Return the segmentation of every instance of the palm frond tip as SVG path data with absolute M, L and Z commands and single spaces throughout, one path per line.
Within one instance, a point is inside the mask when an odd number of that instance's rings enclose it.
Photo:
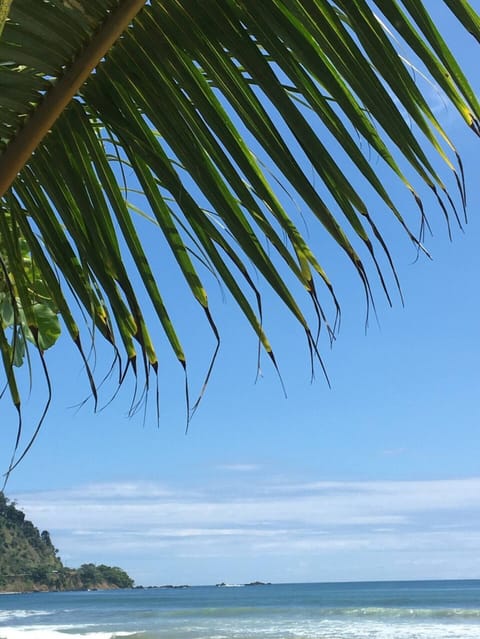
M 305 330 L 312 354 L 319 357 L 319 346 L 293 281 L 308 292 L 317 318 L 334 335 L 339 304 L 329 275 L 300 229 L 293 201 L 340 249 L 359 276 L 369 305 L 377 277 L 390 300 L 389 270 L 396 282 L 393 260 L 370 202 L 391 213 L 414 243 L 420 242 L 382 178 L 386 170 L 413 195 L 423 223 L 423 192 L 433 191 L 445 215 L 465 203 L 463 177 L 456 151 L 403 58 L 406 48 L 467 124 L 479 133 L 480 106 L 473 90 L 422 1 L 310 0 L 219 1 L 57 0 L 1 0 L 2 12 L 9 10 L 0 43 L 0 345 L 7 387 L 16 406 L 22 405 L 15 368 L 24 362 L 29 343 L 40 352 L 56 343 L 61 323 L 80 351 L 95 396 L 96 389 L 82 344 L 78 311 L 135 371 L 138 350 L 146 379 L 157 366 L 157 354 L 146 323 L 144 296 L 138 294 L 126 262 L 134 265 L 176 359 L 185 367 L 187 358 L 158 282 L 158 265 L 146 249 L 135 212 L 141 202 L 128 203 L 128 194 L 140 189 L 155 225 L 218 341 L 220 337 L 208 299 L 203 264 L 208 266 L 239 306 L 267 354 L 276 362 L 263 325 L 261 287 L 266 283 Z M 445 1 L 453 15 L 478 41 L 480 30 L 478 16 L 466 0 Z M 453 171 L 461 196 L 447 192 L 448 173 Z M 372 155 L 379 157 L 381 170 L 369 161 Z M 260 284 L 254 283 L 253 271 L 258 272 Z

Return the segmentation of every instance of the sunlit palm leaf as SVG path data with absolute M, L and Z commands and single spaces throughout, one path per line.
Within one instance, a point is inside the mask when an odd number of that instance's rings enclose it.
M 156 263 L 146 254 L 126 189 L 143 191 L 156 225 L 156 232 L 162 234 L 192 296 L 219 340 L 199 264 L 207 265 L 233 296 L 274 364 L 273 352 L 262 326 L 261 295 L 251 276 L 255 269 L 304 328 L 312 354 L 319 352 L 298 296 L 286 281 L 286 272 L 308 292 L 321 325 L 334 310 L 328 331 L 334 334 L 338 304 L 328 274 L 296 225 L 294 212 L 285 207 L 283 189 L 319 222 L 356 270 L 370 304 L 372 276 L 377 276 L 389 297 L 387 263 L 396 282 L 393 262 L 368 203 L 374 194 L 376 203 L 392 213 L 413 242 L 418 242 L 364 149 L 378 155 L 384 168 L 414 196 L 423 223 L 422 190 L 433 190 L 445 215 L 466 203 L 455 150 L 396 47 L 396 39 L 403 40 L 469 126 L 479 133 L 480 106 L 471 87 L 420 0 L 334 0 L 150 1 L 130 20 L 143 3 L 133 0 L 13 0 L 0 43 L 0 259 L 0 298 L 10 310 L 9 322 L 3 317 L 0 344 L 7 383 L 16 407 L 21 405 L 12 364 L 19 363 L 19 345 L 30 339 L 40 352 L 54 341 L 56 314 L 60 316 L 85 362 L 75 310 L 76 301 L 95 328 L 136 371 L 137 348 L 141 352 L 146 381 L 158 358 L 147 328 L 142 301 L 123 262 L 128 251 L 177 360 L 186 368 L 186 356 L 157 283 Z M 459 21 L 478 39 L 479 19 L 466 1 L 445 2 Z M 445 174 L 454 171 L 461 196 L 447 193 Z M 112 48 L 108 43 L 116 27 L 129 24 Z M 50 310 L 40 323 L 35 310 L 39 303 Z M 432 152 L 442 159 L 445 172 L 432 159 Z M 262 165 L 267 157 L 275 178 Z M 96 395 L 94 380 L 87 365 L 92 391 Z M 130 183 L 124 182 L 126 166 Z

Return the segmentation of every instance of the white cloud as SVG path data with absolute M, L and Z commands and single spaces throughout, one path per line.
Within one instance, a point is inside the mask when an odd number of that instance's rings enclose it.
M 20 506 L 38 527 L 49 529 L 62 555 L 73 565 L 87 561 L 103 561 L 123 565 L 152 557 L 173 563 L 196 557 L 199 563 L 207 560 L 238 563 L 254 557 L 260 562 L 276 562 L 275 557 L 298 563 L 302 558 L 311 560 L 313 571 L 316 557 L 339 566 L 363 556 L 365 565 L 400 566 L 407 571 L 410 559 L 425 566 L 443 565 L 443 559 L 450 557 L 452 569 L 468 564 L 467 556 L 480 556 L 480 478 L 453 480 L 407 481 L 321 482 L 280 484 L 260 483 L 250 486 L 249 498 L 238 497 L 238 486 L 230 491 L 226 485 L 220 493 L 215 487 L 202 493 L 191 493 L 153 482 L 124 482 L 117 484 L 94 484 L 69 490 L 15 495 Z M 472 570 L 478 564 L 471 562 Z
M 104 529 L 160 527 L 226 528 L 248 526 L 278 526 L 283 522 L 290 526 L 311 529 L 323 526 L 376 526 L 412 524 L 418 516 L 428 515 L 433 525 L 441 514 L 465 510 L 480 516 L 480 478 L 458 480 L 350 482 L 318 482 L 302 484 L 256 486 L 250 498 L 241 498 L 224 492 L 220 496 L 214 491 L 195 494 L 181 492 L 151 483 L 138 482 L 92 485 L 67 491 L 22 494 L 17 496 L 18 502 L 39 525 L 53 522 L 56 529 Z M 441 525 L 455 525 L 459 522 L 440 521 Z
M 239 463 L 233 464 L 223 464 L 216 467 L 220 470 L 223 470 L 235 472 L 252 472 L 260 470 L 261 466 L 257 464 Z

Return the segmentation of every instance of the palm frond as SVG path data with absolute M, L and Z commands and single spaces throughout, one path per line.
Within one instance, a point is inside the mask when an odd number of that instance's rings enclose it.
M 207 264 L 231 294 L 275 366 L 275 356 L 263 327 L 260 287 L 254 283 L 254 271 L 269 286 L 304 329 L 312 354 L 319 357 L 317 340 L 300 300 L 285 275 L 304 289 L 320 322 L 334 335 L 339 304 L 331 280 L 318 258 L 319 248 L 308 244 L 284 195 L 284 189 L 339 248 L 358 275 L 369 305 L 372 301 L 372 277 L 379 281 L 390 301 L 391 282 L 398 286 L 393 260 L 369 202 L 391 214 L 416 246 L 421 244 L 368 154 L 377 155 L 382 168 L 411 194 L 424 224 L 423 193 L 433 192 L 446 218 L 466 204 L 460 157 L 395 44 L 401 41 L 473 131 L 480 133 L 480 103 L 421 0 L 221 0 L 136 0 L 13 0 L 0 42 L 0 344 L 7 385 L 17 408 L 21 401 L 15 370 L 29 340 L 40 353 L 55 343 L 61 321 L 83 357 L 94 397 L 97 389 L 82 346 L 78 307 L 119 356 L 127 354 L 120 381 L 129 365 L 136 372 L 139 351 L 146 381 L 159 364 L 144 313 L 145 300 L 136 291 L 125 258 L 133 263 L 176 359 L 186 369 L 186 355 L 157 282 L 156 264 L 144 247 L 134 207 L 127 202 L 127 190 L 140 190 L 193 299 L 201 308 L 216 340 L 220 338 L 199 264 Z M 444 0 L 457 20 L 478 39 L 480 31 L 478 18 L 468 2 Z M 453 174 L 459 194 L 447 190 L 448 174 Z M 276 171 L 274 177 L 264 167 L 265 162 Z

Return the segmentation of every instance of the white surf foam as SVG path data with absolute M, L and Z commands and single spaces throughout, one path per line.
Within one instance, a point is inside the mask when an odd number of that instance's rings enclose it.
M 325 620 L 319 624 L 315 623 L 301 623 L 285 628 L 287 636 L 300 639 L 433 639 L 480 639 L 480 626 L 475 624 L 469 625 L 465 624 L 407 623 L 361 622 L 342 622 Z
M 80 633 L 64 632 L 56 627 L 43 626 L 42 628 L 37 627 L 33 628 L 23 627 L 10 627 L 0 628 L 0 639 L 114 639 L 122 637 L 127 637 L 139 633 L 120 631 L 114 632 L 110 631 L 106 632 L 92 632 Z

